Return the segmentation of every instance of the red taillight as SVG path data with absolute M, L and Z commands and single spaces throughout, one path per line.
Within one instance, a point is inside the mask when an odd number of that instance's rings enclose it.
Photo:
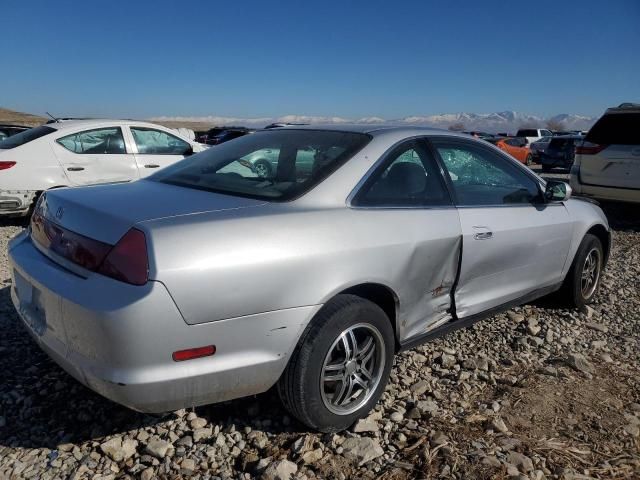
M 0 161 L 0 170 L 3 170 L 8 169 L 16 165 L 16 162 L 12 161 Z
M 216 351 L 215 345 L 211 345 L 207 346 L 199 347 L 174 352 L 172 355 L 173 360 L 177 362 L 182 361 L 214 355 Z
M 123 236 L 109 252 L 97 271 L 102 274 L 135 285 L 144 285 L 148 279 L 148 259 L 145 234 L 142 231 L 132 228 Z
M 32 238 L 45 248 L 50 250 L 54 253 L 88 270 L 95 271 L 100 265 L 111 248 L 108 244 L 94 240 L 66 229 L 45 218 L 38 207 L 32 215 L 31 226 L 31 234 Z
M 587 142 L 586 141 L 581 145 L 577 145 L 575 148 L 575 154 L 591 155 L 595 155 L 603 150 L 608 147 L 608 145 L 602 144 L 598 144 Z

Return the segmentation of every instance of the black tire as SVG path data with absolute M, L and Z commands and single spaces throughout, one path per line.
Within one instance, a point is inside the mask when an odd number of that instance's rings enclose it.
M 551 171 L 551 167 L 544 165 L 543 164 L 541 168 L 542 172 L 543 172 L 547 173 Z
M 583 239 L 576 253 L 570 269 L 564 281 L 560 294 L 562 301 L 572 307 L 576 307 L 581 309 L 592 302 L 598 290 L 602 275 L 602 271 L 604 264 L 604 254 L 601 241 L 595 236 L 591 234 L 587 234 Z M 597 257 L 596 274 L 595 280 L 585 293 L 585 286 L 587 282 L 583 281 L 583 275 L 587 266 L 587 259 L 589 255 L 594 255 Z
M 533 163 L 533 158 L 531 154 L 528 154 L 526 158 L 526 165 L 530 167 Z
M 273 173 L 272 170 L 273 170 L 270 162 L 264 159 L 259 159 L 254 163 L 254 167 L 260 178 L 271 178 Z
M 302 335 L 278 384 L 278 392 L 284 406 L 292 415 L 308 427 L 323 432 L 334 432 L 346 429 L 358 419 L 366 415 L 378 401 L 386 385 L 393 362 L 394 350 L 394 335 L 390 320 L 382 309 L 374 303 L 354 295 L 338 295 L 322 307 Z M 326 401 L 331 402 L 325 390 L 327 383 L 321 382 L 325 364 L 331 352 L 336 352 L 342 333 L 354 327 L 358 329 L 371 329 L 377 331 L 380 335 L 374 338 L 383 340 L 374 347 L 384 354 L 384 361 L 379 361 L 376 376 L 380 375 L 375 388 L 371 388 L 360 397 L 355 398 L 353 408 L 358 407 L 355 411 L 338 414 L 328 408 Z M 336 393 L 332 399 L 342 396 Z

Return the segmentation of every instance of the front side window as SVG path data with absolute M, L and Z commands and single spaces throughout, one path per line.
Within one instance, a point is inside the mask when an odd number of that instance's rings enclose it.
M 183 155 L 191 150 L 190 144 L 175 136 L 163 131 L 144 127 L 132 127 L 130 129 L 137 147 L 139 154 L 179 155 Z
M 441 140 L 435 140 L 434 144 L 450 177 L 457 199 L 458 204 L 462 206 L 481 206 L 523 204 L 537 203 L 541 198 L 538 183 L 509 160 L 504 158 L 499 154 L 483 147 L 477 145 Z
M 0 149 L 9 149 L 21 146 L 32 141 L 47 135 L 56 131 L 56 129 L 46 126 L 40 126 L 38 127 L 32 128 L 16 134 L 4 139 L 0 145 Z
M 420 142 L 411 141 L 397 148 L 389 157 L 382 167 L 375 172 L 354 200 L 354 205 L 361 206 L 395 207 L 412 206 L 416 207 L 427 206 L 450 205 L 451 201 L 436 163 L 425 147 Z
M 287 129 L 283 130 L 267 130 L 243 136 L 231 142 L 226 142 L 172 165 L 153 175 L 148 179 L 183 187 L 254 198 L 285 201 L 306 193 L 365 146 L 371 140 L 368 135 L 350 132 Z
M 117 127 L 90 130 L 76 133 L 58 139 L 57 143 L 61 145 L 68 150 L 77 154 L 126 154 L 126 150 L 124 140 L 121 129 Z

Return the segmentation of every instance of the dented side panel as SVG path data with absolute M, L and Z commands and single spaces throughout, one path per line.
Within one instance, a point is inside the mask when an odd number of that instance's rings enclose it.
M 310 210 L 283 206 L 266 205 L 260 209 L 207 214 L 215 217 L 216 221 L 206 218 L 197 222 L 188 218 L 161 219 L 141 225 L 148 233 L 147 238 L 155 257 L 151 275 L 164 282 L 188 324 L 196 324 L 256 313 L 325 303 L 335 295 L 352 286 L 367 283 L 382 284 L 395 293 L 399 307 L 395 327 L 400 341 L 424 332 L 431 326 L 450 318 L 450 294 L 458 266 L 461 229 L 456 208 L 428 209 L 358 209 Z M 191 235 L 185 237 L 182 222 L 188 222 Z M 178 243 L 181 247 L 179 256 L 170 254 Z

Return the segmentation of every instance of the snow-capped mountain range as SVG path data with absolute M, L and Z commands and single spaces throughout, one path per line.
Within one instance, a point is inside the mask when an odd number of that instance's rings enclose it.
M 149 120 L 161 122 L 200 122 L 215 125 L 244 125 L 252 127 L 262 127 L 270 123 L 277 122 L 325 124 L 357 123 L 403 125 L 420 125 L 437 127 L 446 129 L 453 125 L 463 125 L 465 130 L 474 130 L 494 133 L 501 132 L 514 133 L 518 129 L 524 127 L 537 127 L 544 128 L 553 123 L 565 130 L 588 130 L 598 118 L 569 114 L 561 114 L 546 118 L 536 116 L 513 111 L 504 111 L 488 114 L 466 113 L 451 113 L 423 116 L 412 116 L 396 119 L 386 119 L 378 117 L 351 118 L 301 115 L 287 115 L 280 117 L 247 118 L 214 116 L 196 117 L 181 116 L 175 117 L 161 116 Z

